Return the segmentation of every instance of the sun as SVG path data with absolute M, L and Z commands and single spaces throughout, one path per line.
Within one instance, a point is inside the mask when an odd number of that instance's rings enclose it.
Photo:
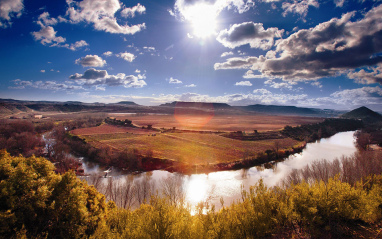
M 217 15 L 216 9 L 214 5 L 204 4 L 195 4 L 187 9 L 187 11 L 185 15 L 186 19 L 190 21 L 192 25 L 193 31 L 193 35 L 200 38 L 205 38 L 215 34 L 216 27 L 217 23 L 216 19 Z

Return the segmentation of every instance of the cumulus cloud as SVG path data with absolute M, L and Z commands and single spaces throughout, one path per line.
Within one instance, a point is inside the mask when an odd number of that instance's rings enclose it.
M 22 15 L 22 11 L 24 7 L 23 2 L 23 0 L 0 0 L 0 27 L 5 28 L 11 26 L 12 22 L 11 23 L 12 18 L 17 18 L 21 16 Z
M 225 52 L 221 54 L 221 57 L 224 57 L 235 54 L 231 51 L 229 52 Z
M 249 57 L 245 58 L 237 57 L 233 57 L 235 58 L 231 58 L 227 59 L 227 61 L 223 63 L 216 63 L 214 64 L 214 68 L 215 70 L 224 69 L 248 69 L 252 67 L 254 63 L 258 62 L 258 58 L 256 57 Z
M 266 50 L 272 47 L 274 43 L 274 38 L 281 38 L 284 30 L 280 30 L 276 28 L 269 28 L 265 30 L 262 23 L 244 22 L 245 23 L 231 25 L 230 29 L 221 30 L 217 38 L 217 40 L 226 47 L 233 48 L 247 44 L 248 44 L 253 48 L 258 48 Z
M 275 51 L 269 51 L 265 56 L 241 58 L 229 58 L 223 63 L 215 63 L 215 69 L 249 69 L 260 72 L 264 77 L 275 78 L 282 78 L 285 80 L 299 80 L 316 79 L 331 76 L 335 76 L 342 73 L 346 70 L 350 70 L 367 66 L 374 66 L 382 61 L 382 56 L 378 55 L 382 50 L 382 4 L 367 12 L 362 19 L 352 22 L 353 13 L 344 14 L 340 19 L 334 18 L 329 21 L 320 24 L 312 28 L 300 30 L 287 38 L 279 40 Z
M 165 79 L 171 84 L 182 84 L 182 81 L 179 80 L 172 77 L 169 78 L 171 79 Z
M 252 86 L 252 83 L 249 81 L 239 81 L 241 82 L 236 82 L 235 85 L 238 86 Z
M 85 74 L 80 74 L 76 73 L 76 74 L 70 76 L 69 79 L 75 80 L 78 79 L 84 79 L 88 80 L 95 79 L 104 78 L 108 75 L 106 70 L 97 70 L 93 68 L 90 68 L 83 73 Z
M 42 45 L 48 45 L 51 47 L 61 47 L 69 49 L 74 51 L 85 46 L 89 46 L 88 45 L 87 41 L 81 40 L 71 44 L 66 43 L 65 44 L 66 40 L 65 38 L 60 36 L 56 36 L 56 32 L 57 33 L 51 25 L 56 25 L 58 21 L 57 19 L 53 18 L 51 18 L 49 13 L 47 12 L 43 12 L 38 18 L 37 24 L 41 27 L 40 31 L 34 32 L 31 33 L 36 41 L 40 41 Z
M 264 77 L 260 74 L 253 74 L 255 73 L 251 70 L 248 70 L 243 76 L 243 78 L 249 79 L 254 78 L 262 78 Z
M 148 84 L 143 80 L 146 78 L 145 75 L 140 75 L 140 74 L 136 76 L 132 75 L 127 75 L 123 73 L 120 73 L 116 75 L 109 75 L 106 70 L 97 70 L 93 68 L 87 70 L 82 74 L 77 73 L 69 77 L 69 79 L 74 80 L 77 84 L 89 87 L 92 86 L 96 87 L 99 90 L 107 86 L 122 86 L 126 88 L 141 88 Z
M 74 51 L 85 46 L 88 46 L 88 43 L 86 41 L 82 40 L 76 42 L 72 44 L 71 43 L 68 47 L 67 44 L 65 47 L 69 49 Z
M 358 71 L 354 71 L 350 72 L 347 74 L 348 78 L 356 80 L 356 82 L 363 84 L 369 84 L 378 83 L 382 85 L 382 64 L 378 64 L 380 65 L 373 67 L 369 67 L 366 69 L 362 69 Z
M 66 41 L 66 39 L 60 36 L 56 36 L 57 31 L 54 31 L 54 28 L 50 26 L 42 26 L 39 32 L 32 32 L 32 34 L 36 41 L 39 41 L 44 45 L 48 44 L 57 45 Z
M 49 13 L 47 12 L 45 12 L 41 14 L 38 18 L 38 19 L 37 23 L 41 26 L 46 26 L 53 25 L 57 24 L 58 20 L 54 18 L 51 18 Z
M 126 61 L 131 62 L 137 57 L 134 54 L 126 52 L 122 53 L 116 54 L 116 56 L 125 60 Z
M 105 52 L 102 54 L 108 57 L 113 55 L 114 54 L 110 51 L 106 51 L 108 52 Z
M 308 12 L 308 8 L 311 6 L 318 8 L 320 6 L 319 5 L 318 1 L 314 0 L 294 0 L 291 2 L 284 2 L 282 3 L 282 7 L 284 10 L 283 14 L 284 18 L 288 13 L 293 13 L 298 14 L 300 15 L 302 20 L 305 21 L 305 17 L 306 17 Z
M 102 58 L 97 55 L 87 55 L 84 57 L 80 58 L 75 61 L 76 64 L 79 64 L 83 66 L 84 67 L 103 67 L 106 63 L 106 61 L 102 59 Z
M 334 5 L 335 3 L 336 7 L 343 7 L 345 0 L 334 0 Z
M 122 34 L 134 34 L 144 29 L 145 29 L 145 23 L 130 26 L 128 25 L 120 25 L 117 21 L 115 16 L 116 12 L 122 8 L 121 3 L 117 0 L 85 0 L 78 2 L 71 0 L 65 0 L 69 6 L 66 14 L 69 18 L 71 23 L 75 24 L 84 21 L 84 22 L 93 24 L 94 28 L 97 30 L 103 31 L 111 33 Z
M 145 6 L 144 6 L 139 3 L 137 5 L 131 8 L 126 8 L 121 11 L 121 15 L 124 17 L 135 17 L 136 12 L 137 13 L 141 14 L 145 13 L 146 9 Z

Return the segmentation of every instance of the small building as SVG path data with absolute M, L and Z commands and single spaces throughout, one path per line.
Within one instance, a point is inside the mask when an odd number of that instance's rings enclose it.
M 41 115 L 34 115 L 34 118 L 37 119 L 42 119 L 44 117 Z

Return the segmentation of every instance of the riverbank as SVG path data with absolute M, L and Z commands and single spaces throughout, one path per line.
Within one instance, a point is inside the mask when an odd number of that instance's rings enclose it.
M 289 150 L 280 150 L 278 153 L 278 158 L 275 158 L 276 152 L 266 152 L 259 154 L 255 157 L 224 163 L 217 163 L 195 164 L 185 164 L 177 162 L 173 160 L 157 158 L 142 158 L 142 172 L 157 170 L 164 170 L 173 173 L 180 173 L 188 175 L 191 174 L 218 172 L 220 171 L 237 170 L 245 168 L 249 168 L 262 165 L 266 168 L 271 168 L 275 164 L 294 154 L 299 153 L 306 147 L 306 143 L 303 142 L 293 147 Z
M 273 162 L 280 161 L 292 154 L 300 152 L 305 146 L 307 142 L 313 142 L 322 138 L 329 137 L 339 132 L 355 130 L 363 126 L 359 120 L 339 119 L 327 119 L 320 123 L 304 125 L 294 127 L 286 126 L 281 131 L 273 131 L 246 133 L 242 131 L 217 133 L 208 131 L 204 132 L 174 129 L 167 131 L 161 131 L 152 127 L 140 128 L 103 124 L 97 127 L 78 129 L 71 132 L 73 138 L 79 142 L 70 147 L 82 156 L 107 167 L 112 166 L 128 172 L 139 171 L 165 170 L 171 172 L 178 172 L 188 174 L 198 172 L 211 172 L 227 170 L 233 170 L 255 166 L 264 165 L 271 167 Z M 127 121 L 127 125 L 131 125 L 131 121 Z

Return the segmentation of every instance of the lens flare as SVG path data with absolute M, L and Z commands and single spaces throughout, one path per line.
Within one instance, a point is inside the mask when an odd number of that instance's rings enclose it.
M 209 122 L 214 116 L 214 107 L 212 103 L 185 102 L 177 102 L 175 106 L 175 110 L 174 115 L 175 119 L 183 126 L 190 128 L 199 129 Z

